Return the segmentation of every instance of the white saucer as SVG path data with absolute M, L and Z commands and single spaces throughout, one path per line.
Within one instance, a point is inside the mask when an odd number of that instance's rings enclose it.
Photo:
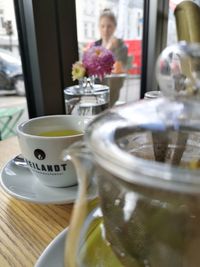
M 67 230 L 69 229 L 64 229 L 60 234 L 56 236 L 56 238 L 52 240 L 52 241 L 46 248 L 41 255 L 37 261 L 35 265 L 35 267 L 63 267 L 64 265 L 64 256 L 65 240 L 67 236 Z
M 74 186 L 62 188 L 49 187 L 44 185 L 38 181 L 26 167 L 18 166 L 11 160 L 4 167 L 1 173 L 1 179 L 0 183 L 4 190 L 10 195 L 18 199 L 30 202 L 41 204 L 62 204 L 71 203 L 75 201 L 77 195 L 78 185 Z M 88 197 L 90 198 L 96 194 L 95 186 L 90 185 L 89 190 Z
M 64 254 L 65 242 L 67 235 L 68 228 L 64 230 L 54 238 L 51 242 L 42 253 L 40 257 L 38 259 L 34 267 L 63 267 L 64 265 Z M 87 229 L 94 217 L 101 217 L 102 215 L 100 208 L 95 208 L 87 217 L 84 223 L 84 229 Z M 84 244 L 82 239 L 81 241 L 80 239 L 81 245 L 81 246 Z

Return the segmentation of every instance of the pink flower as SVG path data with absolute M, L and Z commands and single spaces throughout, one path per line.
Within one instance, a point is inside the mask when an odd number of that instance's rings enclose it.
M 92 75 L 99 77 L 101 80 L 106 74 L 110 74 L 111 73 L 114 62 L 115 62 L 114 59 L 113 53 L 109 50 L 101 46 L 93 46 L 90 48 L 84 53 L 83 58 L 83 65 L 85 66 L 88 76 L 94 76 Z

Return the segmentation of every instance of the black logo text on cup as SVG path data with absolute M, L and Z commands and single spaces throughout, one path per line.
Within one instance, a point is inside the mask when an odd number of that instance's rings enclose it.
M 39 160 L 44 160 L 46 156 L 45 152 L 43 150 L 39 149 L 35 149 L 34 152 L 35 157 Z

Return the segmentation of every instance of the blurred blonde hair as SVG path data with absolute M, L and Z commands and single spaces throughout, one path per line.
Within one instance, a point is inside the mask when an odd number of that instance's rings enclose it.
M 108 8 L 107 8 L 103 9 L 103 10 L 100 15 L 99 20 L 99 21 L 103 18 L 105 17 L 110 19 L 114 24 L 116 26 L 117 26 L 117 22 L 115 14 Z

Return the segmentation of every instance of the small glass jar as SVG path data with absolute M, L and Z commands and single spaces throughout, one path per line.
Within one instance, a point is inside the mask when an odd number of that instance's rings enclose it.
M 153 90 L 155 91 L 149 91 L 145 93 L 144 98 L 145 99 L 155 99 L 162 96 L 162 92 L 157 90 Z
M 65 104 L 66 110 L 66 114 L 70 115 L 74 115 L 89 116 L 98 114 L 105 110 L 109 107 L 109 101 L 110 97 L 109 87 L 105 85 L 98 84 L 94 84 L 90 86 L 88 83 L 85 87 L 78 85 L 73 86 L 69 87 L 64 90 Z

